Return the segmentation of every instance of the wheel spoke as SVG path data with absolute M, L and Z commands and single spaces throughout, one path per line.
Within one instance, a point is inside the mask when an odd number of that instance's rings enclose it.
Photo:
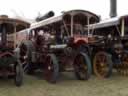
M 48 56 L 46 58 L 46 63 L 45 72 L 44 70 L 46 80 L 51 83 L 55 83 L 57 79 L 59 70 L 59 66 L 56 58 L 54 54 L 48 54 Z
M 74 69 L 77 79 L 81 80 L 85 80 L 89 79 L 89 76 L 92 75 L 88 72 L 91 71 L 88 66 L 91 65 L 90 61 L 88 61 L 88 59 L 87 55 L 85 53 L 83 54 L 84 53 L 79 53 L 76 57 L 74 61 L 75 61 L 74 64 Z M 85 56 L 86 55 L 86 58 Z
M 117 68 L 117 72 L 124 76 L 128 75 L 128 53 L 124 53 L 122 59 L 122 64 Z
M 108 59 L 108 57 L 106 53 L 104 52 L 100 52 L 95 55 L 93 63 L 94 69 L 95 74 L 99 77 L 104 78 L 108 75 L 109 71 L 109 60 L 110 60 L 112 59 Z

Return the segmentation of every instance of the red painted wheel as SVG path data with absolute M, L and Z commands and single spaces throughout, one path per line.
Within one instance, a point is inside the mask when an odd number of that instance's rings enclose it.
M 96 75 L 97 76 L 101 78 L 105 78 L 109 77 L 112 73 L 112 69 L 113 65 L 111 58 L 111 56 L 109 56 L 109 54 L 105 52 L 101 51 L 102 52 L 97 52 L 94 57 L 93 62 L 93 68 L 94 72 Z
M 53 54 L 48 54 L 46 60 L 45 73 L 45 78 L 48 82 L 52 83 L 56 83 L 57 79 L 58 79 L 59 71 L 59 67 L 57 59 L 55 55 Z

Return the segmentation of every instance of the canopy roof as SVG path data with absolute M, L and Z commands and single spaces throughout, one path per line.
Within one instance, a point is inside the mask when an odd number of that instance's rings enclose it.
M 5 25 L 6 27 L 6 31 L 9 33 L 13 33 L 16 27 L 16 32 L 18 32 L 19 31 L 27 28 L 31 26 L 30 25 L 28 22 L 18 19 L 13 18 L 9 18 L 9 17 L 5 15 L 1 15 L 0 18 L 0 27 L 2 27 L 2 25 Z M 0 29 L 1 32 L 1 28 Z
M 125 16 L 121 16 L 108 19 L 101 21 L 98 23 L 92 24 L 88 26 L 90 29 L 95 29 L 108 27 L 113 26 L 120 24 L 121 20 L 124 18 L 128 18 L 128 15 L 123 15 Z
M 63 14 L 59 16 L 55 17 L 51 17 L 47 19 L 43 20 L 42 21 L 31 24 L 31 27 L 29 28 L 33 29 L 43 26 L 47 25 L 61 21 L 62 21 L 64 15 L 65 16 L 67 14 L 75 14 L 73 15 L 77 14 L 81 14 L 81 13 L 88 17 L 92 17 L 93 18 L 97 20 L 95 21 L 99 22 L 100 19 L 99 18 L 97 15 L 91 12 L 83 10 L 73 10 L 69 11 L 63 12 Z

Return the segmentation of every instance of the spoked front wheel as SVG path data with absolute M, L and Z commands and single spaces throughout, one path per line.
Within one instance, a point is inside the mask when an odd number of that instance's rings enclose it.
M 23 70 L 22 66 L 20 62 L 18 62 L 15 66 L 15 82 L 16 86 L 21 86 L 23 83 Z
M 57 79 L 58 79 L 59 71 L 59 66 L 57 58 L 55 55 L 56 54 L 48 54 L 46 59 L 45 72 L 44 71 L 45 75 L 45 79 L 49 82 L 52 83 L 56 83 Z
M 87 54 L 85 53 L 80 52 L 75 58 L 74 61 L 74 65 L 73 63 L 74 67 L 75 75 L 77 79 L 82 80 L 88 80 L 90 77 L 92 71 L 91 64 L 90 60 Z
M 112 73 L 113 64 L 112 61 L 111 57 L 108 53 L 101 51 L 102 52 L 97 52 L 94 57 L 93 62 L 93 67 L 95 75 L 101 78 L 105 78 L 109 77 Z
M 123 56 L 122 54 L 121 62 L 123 62 L 119 65 L 116 65 L 117 72 L 124 76 L 128 76 L 128 51 L 124 51 Z

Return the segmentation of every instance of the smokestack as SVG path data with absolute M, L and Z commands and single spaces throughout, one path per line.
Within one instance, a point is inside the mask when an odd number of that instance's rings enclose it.
M 112 18 L 117 16 L 117 0 L 110 0 L 110 17 Z

